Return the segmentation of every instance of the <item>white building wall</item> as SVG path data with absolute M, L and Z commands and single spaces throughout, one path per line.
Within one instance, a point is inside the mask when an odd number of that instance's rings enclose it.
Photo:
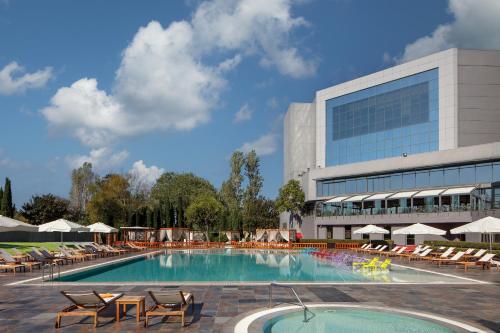
M 458 50 L 458 146 L 465 146 L 475 145 L 489 142 L 500 141 L 500 51 Z
M 284 121 L 284 182 L 294 179 L 299 179 L 300 175 L 310 169 L 314 168 L 315 164 L 315 153 L 316 139 L 315 134 L 316 130 L 315 121 L 315 105 L 312 103 L 291 103 L 285 116 Z

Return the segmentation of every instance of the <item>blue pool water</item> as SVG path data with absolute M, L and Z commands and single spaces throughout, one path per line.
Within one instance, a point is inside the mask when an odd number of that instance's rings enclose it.
M 456 331 L 444 326 L 432 322 L 403 315 L 391 313 L 357 309 L 312 309 L 308 316 L 309 320 L 304 322 L 303 312 L 300 311 L 278 316 L 268 321 L 264 327 L 264 333 L 343 333 L 385 333 L 389 332 L 408 333 L 452 333 Z
M 461 280 L 450 277 L 417 271 L 394 266 L 390 272 L 353 272 L 350 267 L 336 265 L 331 262 L 320 260 L 312 256 L 297 252 L 291 252 L 284 250 L 245 250 L 221 249 L 219 250 L 168 250 L 154 256 L 146 256 L 117 263 L 94 268 L 76 273 L 61 276 L 57 281 L 66 282 L 194 282 L 262 282 L 266 281 L 299 282 L 309 281 L 314 282 L 456 282 Z

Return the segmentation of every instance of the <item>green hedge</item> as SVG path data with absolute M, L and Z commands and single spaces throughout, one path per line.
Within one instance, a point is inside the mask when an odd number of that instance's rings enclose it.
M 469 248 L 484 249 L 488 249 L 488 251 L 490 247 L 489 243 L 477 242 L 473 242 L 453 241 L 424 241 L 424 244 L 432 246 L 443 246 L 461 248 L 467 249 Z M 495 250 L 500 250 L 500 243 L 493 243 L 492 245 L 492 249 Z

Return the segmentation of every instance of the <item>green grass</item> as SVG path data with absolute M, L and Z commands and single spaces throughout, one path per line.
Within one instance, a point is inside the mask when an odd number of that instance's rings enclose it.
M 5 249 L 10 253 L 12 248 L 15 248 L 24 253 L 31 251 L 31 248 L 34 247 L 38 248 L 40 247 L 44 247 L 50 251 L 55 251 L 60 244 L 60 242 L 0 242 L 0 248 Z

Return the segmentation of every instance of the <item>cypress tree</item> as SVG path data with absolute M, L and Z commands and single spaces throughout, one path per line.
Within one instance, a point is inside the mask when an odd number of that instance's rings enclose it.
M 2 198 L 2 215 L 13 218 L 14 216 L 14 211 L 12 201 L 12 197 L 11 182 L 9 178 L 6 178 L 5 182 L 4 191 Z
M 0 188 L 0 215 L 4 215 L 1 213 L 3 213 L 2 206 L 3 190 L 1 186 Z

